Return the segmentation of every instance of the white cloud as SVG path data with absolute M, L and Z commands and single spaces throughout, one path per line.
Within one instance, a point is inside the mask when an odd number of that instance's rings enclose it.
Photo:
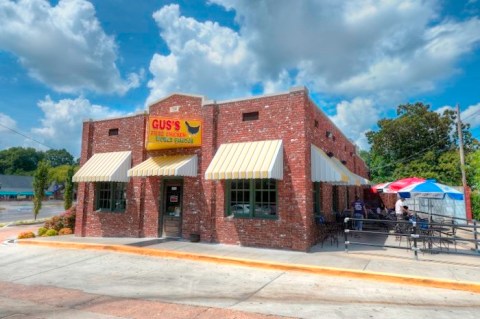
M 28 71 L 30 76 L 44 83 L 59 92 L 73 93 L 88 90 L 103 93 L 117 93 L 122 94 L 135 87 L 140 86 L 141 74 L 132 73 L 123 79 L 116 65 L 117 55 L 117 49 L 114 38 L 104 32 L 96 16 L 95 10 L 92 4 L 85 0 L 60 0 L 56 6 L 51 6 L 47 0 L 21 0 L 17 1 L 3 0 L 0 3 L 0 50 L 10 51 L 18 57 L 20 62 Z
M 1 133 L 9 132 L 10 130 L 8 129 L 16 129 L 16 121 L 6 114 L 0 113 L 0 133 Z
M 377 121 L 379 115 L 373 107 L 373 103 L 384 108 L 394 108 L 397 102 L 420 93 L 437 89 L 440 82 L 460 72 L 459 61 L 476 50 L 480 42 L 480 19 L 476 17 L 454 20 L 441 17 L 442 3 L 438 1 L 399 0 L 385 1 L 341 1 L 333 0 L 317 1 L 263 0 L 255 1 L 209 0 L 234 12 L 239 32 L 210 21 L 202 22 L 181 15 L 178 5 L 166 5 L 154 14 L 154 18 L 170 51 L 168 55 L 155 54 L 151 61 L 150 68 L 153 78 L 149 83 L 151 91 L 147 104 L 174 91 L 182 91 L 208 95 L 211 99 L 239 97 L 250 94 L 251 87 L 261 82 L 265 93 L 278 92 L 297 85 L 306 85 L 312 93 L 343 98 L 344 102 L 338 104 L 335 118 L 351 137 L 365 145 L 365 137 L 359 137 Z M 360 120 L 351 118 L 352 110 L 361 110 L 365 114 L 362 108 L 367 108 L 370 117 L 362 115 Z
M 6 114 L 0 113 L 0 149 L 5 149 L 16 146 L 22 145 L 22 139 L 19 135 L 12 131 L 13 130 L 18 131 L 18 129 L 16 121 Z
M 452 75 L 457 71 L 456 64 L 462 56 L 473 51 L 480 41 L 480 20 L 473 18 L 461 22 L 455 21 L 439 21 L 438 14 L 439 10 L 438 3 L 433 1 L 425 2 L 413 0 L 379 1 L 303 1 L 299 3 L 286 0 L 263 0 L 252 5 L 248 2 L 224 0 L 212 0 L 216 3 L 236 11 L 236 18 L 241 28 L 240 32 L 258 60 L 261 74 L 271 81 L 276 81 L 283 76 L 285 70 L 298 70 L 298 75 L 293 79 L 299 84 L 305 84 L 314 90 L 325 93 L 352 96 L 375 94 L 379 91 L 395 94 L 399 91 L 405 95 L 432 90 L 436 87 L 438 81 Z
M 41 148 L 42 146 L 34 140 L 35 138 L 26 133 L 19 128 L 17 122 L 8 115 L 0 113 L 0 150 L 7 149 L 13 147 L 26 147 Z
M 461 111 L 460 117 L 461 117 L 461 122 L 470 124 L 471 129 L 473 129 L 480 128 L 480 103 L 476 103 L 478 104 L 468 106 L 465 110 Z M 448 110 L 456 112 L 456 106 L 445 105 L 435 110 L 435 112 L 441 114 L 445 111 Z
M 434 110 L 435 112 L 441 115 L 445 111 L 450 110 L 455 111 L 455 108 L 451 106 L 446 105 L 444 106 L 443 106 Z
M 469 106 L 465 111 L 461 112 L 461 118 L 462 122 L 470 124 L 472 129 L 480 127 L 480 103 L 477 103 L 477 104 Z
M 346 136 L 350 138 L 360 147 L 364 149 L 368 149 L 367 139 L 366 141 L 365 133 L 371 130 L 372 127 L 376 124 L 380 117 L 380 112 L 378 107 L 376 107 L 375 103 L 372 99 L 364 98 L 356 98 L 351 101 L 343 101 L 338 103 L 336 107 L 337 111 L 336 115 L 330 117 L 331 119 L 336 125 Z
M 255 60 L 247 48 L 247 44 L 237 32 L 210 21 L 200 22 L 192 18 L 181 16 L 179 6 L 172 4 L 163 7 L 154 13 L 153 17 L 161 31 L 160 34 L 170 50 L 168 55 L 155 54 L 150 63 L 150 68 L 153 78 L 147 85 L 152 90 L 147 100 L 148 104 L 172 92 L 180 91 L 205 95 L 217 98 L 248 94 L 251 85 L 257 81 L 255 73 Z
M 107 107 L 93 104 L 88 100 L 82 97 L 74 99 L 64 99 L 57 101 L 53 101 L 48 95 L 44 99 L 38 102 L 38 106 L 45 113 L 40 120 L 41 126 L 31 129 L 32 136 L 50 146 L 54 148 L 65 148 L 76 157 L 80 155 L 81 144 L 82 124 L 84 120 L 91 119 L 103 119 L 128 115 L 125 113 L 112 110 Z

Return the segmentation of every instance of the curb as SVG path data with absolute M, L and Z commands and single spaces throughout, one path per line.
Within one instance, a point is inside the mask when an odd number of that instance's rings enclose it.
M 54 242 L 50 242 L 27 239 L 15 241 L 19 244 L 32 245 L 61 248 L 74 249 L 99 250 L 133 254 L 146 256 L 188 260 L 230 265 L 249 267 L 273 270 L 292 271 L 320 275 L 336 276 L 377 281 L 400 284 L 422 286 L 436 288 L 465 291 L 480 294 L 480 283 L 457 281 L 443 279 L 401 275 L 388 273 L 352 270 L 340 268 L 271 262 L 252 260 L 239 258 L 225 257 L 184 252 L 135 247 L 120 245 L 111 245 L 88 243 Z

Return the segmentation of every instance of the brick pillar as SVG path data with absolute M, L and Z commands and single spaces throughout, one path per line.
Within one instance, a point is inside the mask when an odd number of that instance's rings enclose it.
M 76 221 L 75 224 L 75 235 L 83 237 L 86 236 L 86 223 L 87 213 L 89 210 L 89 199 L 94 201 L 93 195 L 94 191 L 90 192 L 90 188 L 87 183 L 82 183 L 78 184 L 77 199 Z M 88 160 L 92 156 L 94 125 L 93 127 L 93 122 L 90 120 L 83 123 L 82 138 L 82 147 L 80 161 L 80 165 L 83 166 Z M 93 197 L 89 197 L 91 192 Z
M 159 237 L 158 227 L 159 225 L 159 217 L 160 205 L 159 201 L 161 188 L 160 187 L 161 179 L 157 176 L 154 176 L 145 178 L 144 186 L 144 198 L 140 201 L 144 202 L 143 227 L 143 235 L 146 237 Z
M 204 199 L 203 208 L 200 212 L 200 234 L 202 241 L 217 241 L 216 228 L 216 193 L 215 189 L 216 185 L 216 181 L 206 180 L 204 175 L 216 152 L 219 146 L 217 143 L 217 125 L 218 107 L 213 100 L 202 106 L 203 130 L 202 132 L 203 136 L 201 154 L 202 155 L 199 164 L 199 171 L 198 178 L 203 185 L 204 195 Z
M 308 100 L 308 91 L 303 87 L 290 89 L 288 99 L 289 111 L 293 118 L 300 119 L 292 123 L 292 124 L 285 133 L 286 138 L 293 138 L 298 140 L 294 143 L 284 143 L 284 157 L 288 158 L 288 163 L 291 175 L 291 179 L 293 194 L 293 203 L 295 203 L 294 211 L 286 213 L 291 213 L 293 218 L 292 241 L 292 249 L 303 251 L 307 251 L 315 243 L 315 230 L 312 193 L 310 141 L 307 137 L 307 130 L 306 126 L 308 114 L 306 112 Z

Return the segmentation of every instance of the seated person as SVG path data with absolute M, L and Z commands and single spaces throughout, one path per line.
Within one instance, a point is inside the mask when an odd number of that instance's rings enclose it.
M 408 220 L 408 206 L 402 206 L 402 219 L 404 220 Z
M 385 217 L 387 216 L 388 212 L 384 204 L 382 203 L 377 207 L 376 211 L 377 215 Z
M 404 220 L 408 220 L 412 219 L 413 215 L 414 216 L 412 212 L 410 211 L 408 206 L 403 206 L 403 216 Z

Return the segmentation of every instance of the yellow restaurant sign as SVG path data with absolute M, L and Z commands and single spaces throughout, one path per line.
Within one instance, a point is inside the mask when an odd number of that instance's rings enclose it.
M 179 119 L 151 116 L 150 116 L 148 121 L 146 145 L 146 150 L 155 150 L 176 148 L 197 147 L 201 146 L 202 136 L 202 131 L 201 127 L 202 123 L 200 120 L 186 119 Z

